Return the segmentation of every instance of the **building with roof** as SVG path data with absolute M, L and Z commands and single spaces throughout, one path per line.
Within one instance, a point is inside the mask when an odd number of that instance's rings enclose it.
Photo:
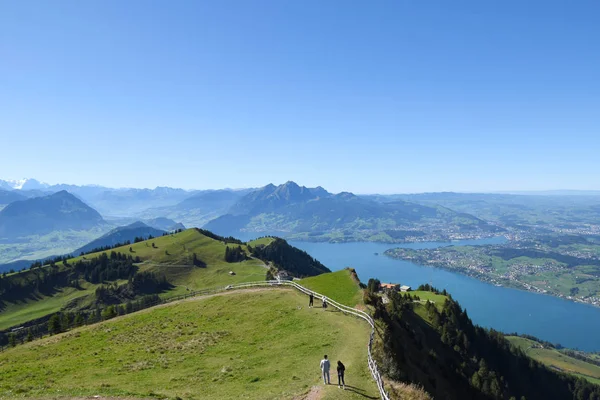
M 400 289 L 400 284 L 390 283 L 382 283 L 380 284 L 381 290 L 386 290 L 399 291 Z

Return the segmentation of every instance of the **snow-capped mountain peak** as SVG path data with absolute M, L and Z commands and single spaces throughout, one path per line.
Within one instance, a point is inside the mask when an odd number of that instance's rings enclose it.
M 4 180 L 0 180 L 0 189 L 11 190 L 36 190 L 48 188 L 49 186 L 48 184 L 40 182 L 38 180 L 30 178 L 25 178 L 16 180 L 10 179 Z

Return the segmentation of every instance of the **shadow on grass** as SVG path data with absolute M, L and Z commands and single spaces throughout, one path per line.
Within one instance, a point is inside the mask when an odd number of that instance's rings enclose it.
M 345 390 L 353 392 L 359 395 L 368 399 L 379 399 L 379 397 L 375 396 L 370 396 L 364 393 L 364 389 L 361 389 L 353 386 L 347 385 L 345 385 Z

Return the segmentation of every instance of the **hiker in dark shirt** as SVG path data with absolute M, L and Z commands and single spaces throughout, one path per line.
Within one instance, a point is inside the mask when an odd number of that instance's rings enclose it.
M 314 297 L 312 293 L 309 296 L 309 307 L 311 307 L 312 309 L 313 305 Z
M 345 384 L 344 377 L 345 367 L 342 362 L 338 360 L 337 364 L 338 382 L 338 388 L 343 387 L 344 391 L 345 389 Z

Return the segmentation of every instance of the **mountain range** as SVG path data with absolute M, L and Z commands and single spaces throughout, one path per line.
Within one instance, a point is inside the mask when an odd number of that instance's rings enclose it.
M 278 186 L 270 184 L 247 194 L 238 200 L 226 214 L 214 219 L 205 225 L 206 229 L 225 235 L 239 235 L 243 236 L 243 232 L 262 233 L 275 233 L 298 238 L 310 238 L 314 240 L 333 240 L 337 241 L 366 240 L 393 241 L 403 239 L 396 234 L 401 231 L 418 236 L 435 233 L 452 232 L 495 232 L 497 228 L 480 219 L 465 213 L 459 213 L 444 207 L 435 205 L 422 205 L 401 200 L 383 203 L 357 196 L 348 192 L 333 194 L 320 187 L 308 188 L 290 181 Z
M 25 196 L 40 196 L 58 189 L 66 191 L 103 215 L 107 216 L 145 221 L 160 218 L 166 218 L 188 226 L 205 227 L 221 234 L 264 233 L 277 233 L 285 236 L 316 240 L 359 240 L 402 241 L 405 236 L 420 236 L 453 232 L 493 232 L 497 228 L 463 210 L 457 212 L 442 205 L 396 197 L 383 199 L 357 195 L 347 192 L 333 194 L 321 187 L 309 188 L 290 181 L 280 185 L 269 184 L 259 189 L 189 191 L 165 187 L 158 187 L 154 189 L 112 189 L 99 186 L 49 185 L 31 179 L 15 181 L 0 181 L 3 187 L 11 186 L 12 190 L 3 192 L 0 199 L 9 204 Z M 164 230 L 170 230 L 165 226 L 160 227 Z
M 421 198 L 410 199 L 397 196 L 358 196 L 348 192 L 334 194 L 321 187 L 308 188 L 289 181 L 280 185 L 269 184 L 258 189 L 189 191 L 164 187 L 152 189 L 112 189 L 99 186 L 47 185 L 31 179 L 15 181 L 0 181 L 0 186 L 11 190 L 0 190 L 0 239 L 8 243 L 19 243 L 9 249 L 0 244 L 0 261 L 6 263 L 23 258 L 36 259 L 58 254 L 70 252 L 118 227 L 140 221 L 149 227 L 163 231 L 170 231 L 187 227 L 202 227 L 222 235 L 248 239 L 265 234 L 276 235 L 291 239 L 340 242 L 345 241 L 365 241 L 398 242 L 421 240 L 444 240 L 463 237 L 489 236 L 499 231 L 498 227 L 467 211 L 454 201 L 457 209 Z M 66 231 L 70 234 L 53 234 L 42 241 L 31 241 L 28 237 Z
M 60 191 L 50 195 L 12 202 L 0 211 L 0 238 L 13 238 L 21 236 L 41 235 L 58 230 L 82 230 L 89 229 L 104 223 L 102 216 L 95 210 L 71 194 L 65 191 Z
M 0 180 L 0 208 L 13 201 L 24 198 L 40 197 L 61 191 L 67 191 L 80 199 L 106 217 L 130 217 L 151 218 L 184 215 L 182 216 L 194 215 L 190 219 L 178 221 L 190 225 L 201 225 L 221 214 L 221 211 L 226 210 L 239 198 L 253 189 L 188 190 L 168 187 L 157 187 L 153 189 L 125 188 L 111 188 L 95 185 L 79 185 L 61 184 L 51 185 L 32 179 L 20 179 L 18 180 Z M 13 197 L 9 198 L 3 192 L 11 193 Z

